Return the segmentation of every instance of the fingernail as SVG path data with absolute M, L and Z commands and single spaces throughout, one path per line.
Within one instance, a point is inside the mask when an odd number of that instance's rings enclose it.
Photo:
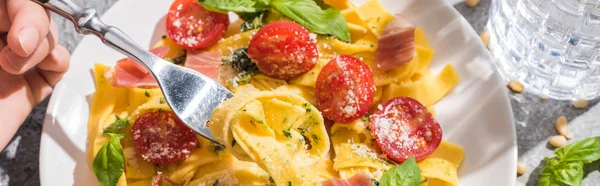
M 27 55 L 30 55 L 35 49 L 38 44 L 39 36 L 37 30 L 31 27 L 25 27 L 18 32 L 18 39 L 22 49 Z
M 23 66 L 23 64 L 21 63 L 17 63 L 15 62 L 19 60 L 15 60 L 13 59 L 17 59 L 19 56 L 15 54 L 15 53 L 10 50 L 6 50 L 4 54 L 4 56 L 7 62 L 16 70 L 20 70 Z

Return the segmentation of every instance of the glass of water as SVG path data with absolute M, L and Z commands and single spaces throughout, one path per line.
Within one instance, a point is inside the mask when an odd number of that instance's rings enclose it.
M 491 36 L 489 48 L 499 70 L 505 80 L 515 80 L 521 82 L 527 91 L 555 99 L 565 100 L 586 99 L 592 99 L 600 96 L 600 0 L 493 0 L 492 6 L 490 10 L 490 18 L 487 26 Z

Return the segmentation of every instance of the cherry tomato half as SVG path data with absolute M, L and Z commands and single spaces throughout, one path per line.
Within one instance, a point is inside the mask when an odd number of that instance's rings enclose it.
M 175 0 L 171 6 L 167 15 L 166 22 L 167 32 L 168 36 L 176 42 L 180 46 L 187 49 L 200 49 L 208 47 L 218 42 L 224 35 L 229 24 L 229 19 L 227 14 L 216 12 L 208 11 L 194 0 Z
M 430 112 L 420 102 L 408 97 L 394 98 L 379 106 L 373 115 L 370 116 L 372 135 L 380 149 L 385 153 L 387 157 L 397 162 L 403 162 L 412 156 L 418 161 L 428 156 L 438 148 L 442 138 L 442 131 L 439 123 L 435 120 Z
M 359 118 L 368 112 L 369 108 L 372 103 L 375 89 L 371 70 L 364 62 L 352 56 L 346 55 L 342 55 L 333 59 L 324 66 L 318 76 L 315 88 L 315 95 L 317 99 L 317 103 L 316 107 L 322 112 L 325 118 L 339 122 L 349 122 Z
M 145 160 L 155 164 L 163 164 L 183 160 L 189 156 L 198 143 L 195 133 L 184 125 L 182 121 L 171 111 L 162 111 L 158 112 L 148 112 L 141 115 L 136 119 L 132 127 L 132 133 L 135 145 L 137 150 Z
M 299 76 L 311 70 L 316 65 L 318 58 L 318 52 L 316 42 L 316 38 L 311 39 L 310 32 L 299 24 L 289 21 L 278 21 L 269 24 L 260 29 L 253 37 L 249 44 L 248 51 L 249 56 L 257 65 L 260 71 L 266 75 L 275 78 L 288 80 Z

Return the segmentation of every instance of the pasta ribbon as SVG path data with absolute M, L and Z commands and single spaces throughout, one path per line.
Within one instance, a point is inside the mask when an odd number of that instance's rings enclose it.
M 336 123 L 332 126 L 330 135 L 335 153 L 334 164 L 333 169 L 339 171 L 341 178 L 346 179 L 355 175 L 356 173 L 361 172 L 365 173 L 377 179 L 388 169 L 393 165 L 377 156 L 382 153 L 375 147 L 374 141 L 367 126 L 368 122 L 359 119 L 349 123 Z
M 427 178 L 428 186 L 457 186 L 458 182 L 457 167 L 449 161 L 443 159 L 437 158 L 426 158 L 417 163 L 421 171 L 421 175 Z
M 311 169 L 310 165 L 318 163 L 321 159 L 326 158 L 330 145 L 324 125 L 321 113 L 304 99 L 295 93 L 283 91 L 252 91 L 243 93 L 239 93 L 232 98 L 225 101 L 215 109 L 211 118 L 209 128 L 217 140 L 226 146 L 227 150 L 231 152 L 241 160 L 250 160 L 255 162 L 262 168 L 271 175 L 276 185 L 309 185 L 317 183 L 322 180 L 317 172 Z
M 423 78 L 416 82 L 396 83 L 391 84 L 385 87 L 383 92 L 383 96 L 382 100 L 385 101 L 395 97 L 406 96 L 410 97 L 418 101 L 424 105 L 428 107 L 432 106 L 440 100 L 454 88 L 459 82 L 459 78 L 455 69 L 451 64 L 447 64 L 443 70 L 435 77 L 427 77 Z

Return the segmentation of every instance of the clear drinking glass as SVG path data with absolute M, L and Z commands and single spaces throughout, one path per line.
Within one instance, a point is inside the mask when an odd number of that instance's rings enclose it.
M 489 48 L 501 74 L 505 80 L 516 80 L 522 83 L 527 91 L 541 95 L 545 95 L 551 98 L 564 100 L 571 99 L 592 99 L 600 96 L 600 0 L 493 0 L 490 12 L 490 19 L 487 26 L 491 36 Z

